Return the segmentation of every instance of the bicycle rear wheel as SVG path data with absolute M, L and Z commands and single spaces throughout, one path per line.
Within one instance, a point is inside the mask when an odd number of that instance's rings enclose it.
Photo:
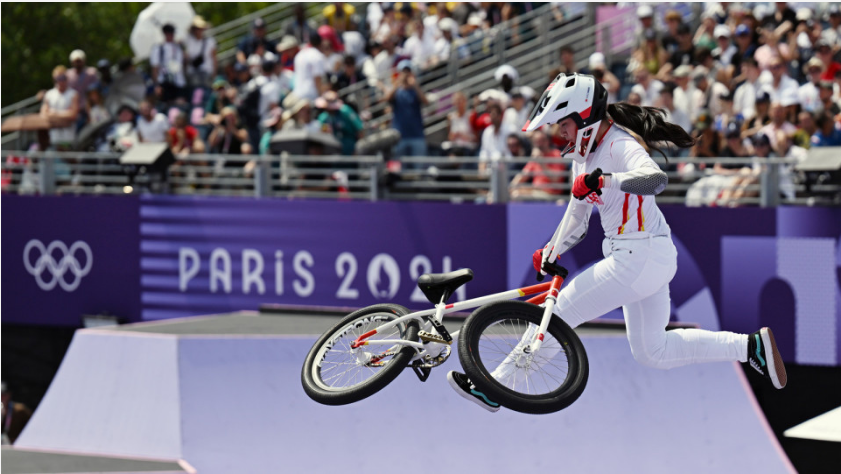
M 545 414 L 562 410 L 577 400 L 585 388 L 589 372 L 587 356 L 581 341 L 572 329 L 558 317 L 552 318 L 540 350 L 534 355 L 525 348 L 534 338 L 542 318 L 543 308 L 521 301 L 503 301 L 482 306 L 469 316 L 461 330 L 459 338 L 459 357 L 465 372 L 476 387 L 492 400 L 509 409 L 529 414 Z
M 303 366 L 301 378 L 303 387 L 308 396 L 315 401 L 327 405 L 342 405 L 352 403 L 373 395 L 394 380 L 407 365 L 416 351 L 412 346 L 367 345 L 352 351 L 350 344 L 361 335 L 387 322 L 409 313 L 405 307 L 393 304 L 380 304 L 361 309 L 349 315 L 319 338 L 309 352 Z M 418 341 L 419 326 L 417 321 L 411 320 L 383 333 L 372 336 L 367 340 L 400 339 L 414 342 Z

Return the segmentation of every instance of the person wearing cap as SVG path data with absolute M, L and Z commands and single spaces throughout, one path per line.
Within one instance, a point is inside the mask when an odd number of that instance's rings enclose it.
M 193 87 L 200 87 L 209 88 L 213 79 L 215 78 L 218 66 L 217 55 L 217 44 L 215 39 L 211 37 L 205 37 L 205 31 L 210 27 L 201 15 L 195 15 L 192 21 L 188 36 L 185 40 L 185 50 L 187 62 L 187 77 L 189 84 Z
M 49 132 L 51 146 L 60 151 L 70 150 L 76 138 L 76 122 L 79 116 L 79 92 L 69 87 L 66 67 L 61 65 L 53 68 L 52 77 L 56 86 L 46 92 L 41 104 L 40 115 L 47 117 L 51 125 Z
M 116 122 L 110 127 L 106 133 L 106 148 L 98 151 L 124 152 L 129 149 L 135 144 L 139 142 L 139 138 L 136 127 L 137 110 L 132 103 L 124 102 L 118 108 L 116 114 Z
M 822 38 L 817 40 L 814 45 L 815 56 L 823 62 L 825 69 L 821 76 L 821 80 L 826 80 L 830 81 L 834 80 L 835 74 L 837 71 L 841 70 L 841 64 L 834 60 L 834 52 L 830 44 L 824 39 Z
M 256 18 L 252 24 L 252 34 L 245 37 L 238 43 L 236 56 L 238 63 L 246 64 L 249 57 L 253 55 L 257 55 L 261 57 L 267 52 L 275 52 L 277 46 L 275 42 L 267 38 L 267 26 L 265 21 L 261 18 Z
M 676 34 L 676 39 L 677 43 L 675 51 L 670 56 L 668 62 L 663 65 L 657 75 L 659 77 L 667 77 L 673 70 L 682 65 L 688 65 L 693 64 L 695 53 L 695 48 L 690 27 L 686 24 L 681 24 L 677 27 Z
M 716 47 L 712 51 L 713 56 L 715 57 L 719 68 L 725 68 L 731 65 L 733 57 L 739 49 L 731 42 L 731 35 L 730 28 L 726 25 L 721 24 L 714 27 L 714 35 L 716 43 Z
M 735 44 L 737 48 L 737 52 L 733 56 L 731 61 L 734 71 L 733 76 L 738 76 L 741 72 L 741 63 L 748 58 L 753 59 L 756 50 L 758 46 L 753 39 L 753 31 L 745 24 L 739 24 L 734 31 Z
M 277 51 L 280 56 L 279 62 L 283 69 L 295 72 L 294 71 L 294 58 L 300 50 L 299 43 L 296 37 L 291 35 L 285 35 L 278 44 Z
M 755 113 L 753 117 L 745 121 L 743 128 L 743 136 L 752 136 L 759 132 L 760 129 L 771 122 L 770 113 L 770 108 L 771 96 L 769 91 L 764 88 L 760 88 L 756 93 L 755 102 Z
M 673 70 L 673 81 L 677 86 L 673 91 L 673 98 L 676 109 L 680 110 L 689 116 L 691 120 L 695 113 L 695 109 L 692 103 L 691 97 L 694 90 L 694 85 L 690 79 L 693 67 L 688 65 L 683 65 Z
M 652 7 L 648 5 L 642 5 L 637 8 L 637 17 L 639 21 L 635 30 L 635 39 L 634 48 L 636 49 L 642 46 L 645 41 L 644 32 L 648 30 L 654 30 L 655 27 L 654 22 L 654 11 Z
M 663 46 L 670 55 L 678 50 L 678 29 L 683 23 L 683 18 L 679 12 L 675 10 L 669 10 L 664 14 L 664 19 L 667 29 L 661 40 Z
M 446 17 L 439 20 L 438 28 L 442 36 L 436 40 L 433 47 L 433 53 L 438 63 L 446 63 L 450 57 L 451 51 L 456 51 L 459 59 L 467 59 L 470 55 L 470 51 L 462 39 L 458 36 L 458 24 L 451 18 Z
M 186 98 L 186 81 L 185 74 L 186 58 L 180 44 L 175 41 L 175 27 L 168 23 L 162 27 L 165 41 L 154 46 L 150 54 L 149 60 L 152 71 L 152 77 L 155 89 L 155 94 L 162 103 L 167 103 L 174 100 Z
M 167 140 L 167 133 L 170 127 L 167 117 L 162 113 L 157 111 L 151 103 L 147 100 L 142 100 L 139 105 L 139 115 L 137 119 L 136 130 L 137 130 L 139 142 L 144 143 L 165 143 Z
M 94 67 L 90 67 L 86 66 L 86 56 L 84 51 L 77 49 L 72 51 L 69 58 L 71 66 L 66 72 L 68 87 L 75 90 L 78 94 L 80 111 L 86 110 L 86 96 L 88 89 L 99 81 L 97 71 Z M 86 114 L 83 112 L 79 119 L 82 126 L 86 121 Z
M 311 35 L 308 44 L 298 52 L 294 59 L 294 82 L 293 91 L 297 97 L 313 101 L 320 96 L 326 82 L 325 76 L 327 72 L 327 68 L 326 63 L 327 59 L 323 51 L 323 44 L 324 42 L 319 34 Z
M 398 74 L 395 85 L 390 88 L 385 96 L 385 101 L 390 103 L 393 113 L 393 120 L 392 127 L 400 133 L 401 137 L 394 149 L 395 157 L 414 156 L 427 156 L 427 148 L 422 111 L 422 106 L 428 105 L 429 102 L 414 74 L 411 61 L 403 59 L 397 66 Z
M 745 120 L 749 120 L 756 115 L 755 104 L 758 90 L 760 86 L 759 82 L 760 72 L 757 62 L 752 58 L 748 58 L 742 64 L 742 76 L 745 80 L 735 89 L 733 102 L 734 110 L 741 113 Z
M 771 58 L 768 64 L 768 69 L 760 75 L 759 83 L 770 92 L 772 101 L 781 101 L 784 91 L 792 89 L 796 91 L 800 88 L 797 81 L 787 75 L 787 65 L 780 56 Z
M 816 111 L 820 105 L 819 92 L 819 85 L 824 68 L 823 62 L 818 57 L 811 57 L 803 67 L 803 71 L 809 80 L 800 86 L 797 91 L 798 100 L 802 108 L 807 111 L 812 112 Z
M 354 154 L 356 145 L 364 129 L 364 125 L 356 112 L 347 104 L 343 103 L 336 92 L 331 90 L 326 92 L 315 101 L 315 107 L 322 111 L 316 119 L 322 126 L 322 131 L 333 134 L 341 144 L 341 154 L 349 156 Z
M 317 35 L 317 30 L 310 21 L 306 18 L 305 3 L 296 2 L 293 7 L 293 19 L 283 28 L 283 35 L 288 35 L 297 39 L 299 44 L 308 44 L 313 35 Z

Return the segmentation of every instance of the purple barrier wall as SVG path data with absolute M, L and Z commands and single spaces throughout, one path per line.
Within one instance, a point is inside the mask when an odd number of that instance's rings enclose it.
M 841 276 L 841 209 L 784 208 L 768 209 L 744 208 L 740 209 L 688 208 L 680 206 L 662 206 L 679 252 L 677 273 L 670 285 L 674 320 L 699 323 L 706 329 L 723 329 L 746 333 L 766 325 L 774 328 L 777 341 L 786 360 L 807 364 L 836 365 L 841 361 Z M 509 286 L 520 286 L 534 281 L 534 271 L 531 266 L 531 253 L 547 242 L 564 212 L 563 206 L 540 204 L 510 204 L 508 216 L 508 250 Z M 572 276 L 601 259 L 602 230 L 598 217 L 594 216 L 590 224 L 590 236 L 562 258 L 562 264 L 570 270 Z M 620 310 L 608 313 L 607 318 L 623 318 Z
M 141 199 L 141 273 L 143 320 L 257 308 L 266 303 L 361 307 L 380 302 L 393 302 L 412 307 L 429 307 L 429 303 L 417 287 L 416 280 L 423 273 L 448 271 L 467 267 L 474 270 L 474 280 L 455 296 L 460 300 L 503 289 L 505 281 L 505 207 L 419 203 L 205 199 L 158 197 Z
M 416 308 L 430 305 L 414 284 L 419 274 L 473 268 L 476 278 L 455 296 L 459 300 L 535 283 L 531 252 L 545 244 L 564 212 L 564 206 L 516 203 L 504 207 L 426 203 L 299 201 L 172 197 L 106 198 L 4 196 L 2 204 L 3 218 L 2 307 L 4 322 L 64 325 L 78 325 L 81 314 L 108 312 L 133 321 L 252 309 L 266 303 L 359 307 L 380 302 L 393 302 Z M 841 246 L 841 208 L 716 209 L 663 206 L 679 253 L 678 272 L 671 284 L 674 320 L 699 323 L 703 328 L 751 332 L 763 324 L 773 327 L 786 360 L 804 363 L 834 365 L 841 361 Z M 561 260 L 573 276 L 602 257 L 600 221 L 594 216 L 589 237 Z M 622 318 L 621 311 L 613 311 L 605 317 Z
M 33 197 L 4 195 L 1 201 L 3 230 L 2 239 L 2 322 L 8 323 L 80 326 L 82 314 L 98 314 L 107 312 L 130 321 L 138 321 L 140 316 L 139 271 L 138 199 L 130 197 Z

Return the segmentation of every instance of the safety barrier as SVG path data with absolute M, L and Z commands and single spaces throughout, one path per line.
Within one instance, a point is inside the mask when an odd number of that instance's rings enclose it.
M 125 173 L 117 153 L 50 152 L 28 152 L 3 150 L 2 190 L 6 193 L 51 195 L 56 194 L 86 195 L 146 193 L 151 191 L 180 195 L 239 196 L 290 198 L 314 198 L 368 200 L 423 200 L 457 202 L 496 203 L 523 201 L 564 201 L 569 199 L 572 178 L 569 174 L 569 160 L 541 158 L 541 163 L 566 165 L 566 170 L 542 172 L 554 182 L 540 187 L 547 192 L 537 196 L 523 192 L 533 188 L 529 183 L 510 185 L 530 158 L 507 158 L 486 162 L 476 157 L 407 157 L 398 162 L 386 162 L 383 156 L 330 156 L 190 155 L 180 158 L 169 170 L 164 189 L 154 189 L 148 177 L 140 176 L 132 180 Z M 698 205 L 688 193 L 693 188 L 702 194 L 711 192 L 701 179 L 712 176 L 715 162 L 756 169 L 754 179 L 744 183 L 742 194 L 734 198 L 730 205 L 759 205 L 765 207 L 787 204 L 803 205 L 838 204 L 841 186 L 830 182 L 808 182 L 786 177 L 781 187 L 780 173 L 791 177 L 794 160 L 785 158 L 726 158 L 710 159 L 673 157 L 668 160 L 656 159 L 669 176 L 669 185 L 657 198 L 659 202 Z M 781 192 L 794 193 L 794 197 L 781 197 Z M 524 172 L 523 177 L 532 178 L 534 173 Z

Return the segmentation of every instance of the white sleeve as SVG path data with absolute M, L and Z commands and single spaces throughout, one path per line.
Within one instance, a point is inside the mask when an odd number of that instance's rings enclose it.
M 628 170 L 624 172 L 615 172 L 610 176 L 605 176 L 604 188 L 619 189 L 624 192 L 637 195 L 656 195 L 664 190 L 668 181 L 668 176 L 659 167 L 641 145 L 635 140 L 629 138 L 617 140 L 612 143 L 610 152 L 617 165 L 617 169 Z
M 583 240 L 587 233 L 589 221 L 592 212 L 593 204 L 588 203 L 572 198 L 569 203 L 566 211 L 552 238 L 547 246 L 554 247 L 547 261 L 553 262 L 557 256 L 569 250 Z

